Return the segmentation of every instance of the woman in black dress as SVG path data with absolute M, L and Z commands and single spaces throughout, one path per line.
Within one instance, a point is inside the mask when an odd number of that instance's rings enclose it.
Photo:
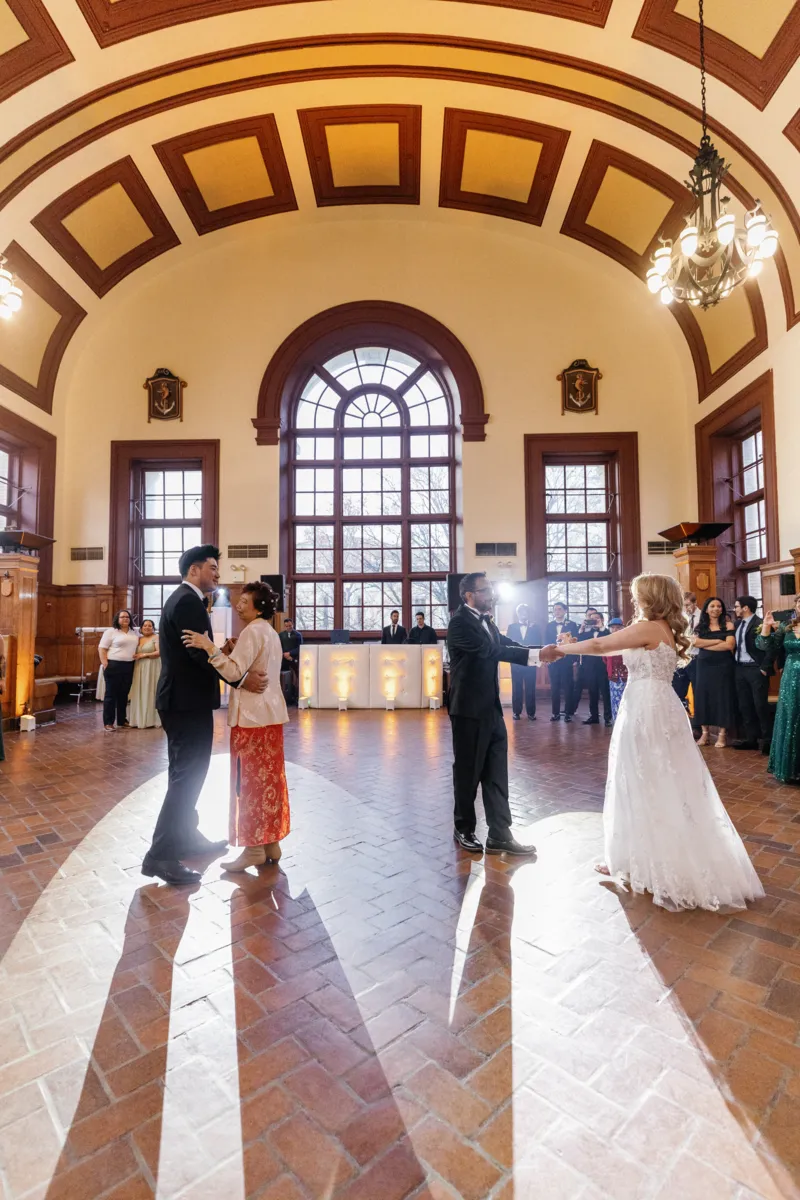
M 702 733 L 698 745 L 709 745 L 709 727 L 714 726 L 719 729 L 715 748 L 726 748 L 728 731 L 736 726 L 734 664 L 735 643 L 733 625 L 728 617 L 723 601 L 717 597 L 707 599 L 703 606 L 692 643 L 698 648 L 694 702 L 694 723 L 701 725 Z

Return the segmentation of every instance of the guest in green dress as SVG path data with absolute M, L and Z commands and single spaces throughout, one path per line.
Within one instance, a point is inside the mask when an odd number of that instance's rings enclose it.
M 782 675 L 768 765 L 768 771 L 780 781 L 786 783 L 800 783 L 800 595 L 795 600 L 795 614 L 787 623 L 777 623 L 770 611 L 765 616 L 760 634 L 756 638 L 757 647 L 776 655 L 782 648 L 785 654 L 785 664 Z

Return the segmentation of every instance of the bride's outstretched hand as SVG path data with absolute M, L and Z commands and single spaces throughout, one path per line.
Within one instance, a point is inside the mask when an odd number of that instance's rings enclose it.
M 563 653 L 556 645 L 553 644 L 542 647 L 539 653 L 539 662 L 546 664 L 554 662 L 564 657 Z

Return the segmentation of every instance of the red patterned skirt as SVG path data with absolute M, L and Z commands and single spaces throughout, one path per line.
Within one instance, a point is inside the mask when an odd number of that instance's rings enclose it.
M 236 846 L 253 846 L 266 845 L 283 840 L 290 831 L 289 795 L 285 771 L 283 726 L 279 724 L 262 727 L 232 727 L 230 731 L 230 753 L 231 771 L 229 841 Z

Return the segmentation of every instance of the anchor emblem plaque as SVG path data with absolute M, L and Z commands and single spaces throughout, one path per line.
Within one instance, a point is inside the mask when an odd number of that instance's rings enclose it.
M 148 378 L 143 386 L 148 391 L 148 422 L 155 420 L 183 420 L 183 388 L 188 385 L 166 368 L 158 368 L 152 377 Z
M 579 359 L 573 361 L 569 367 L 556 377 L 562 384 L 562 413 L 598 413 L 598 381 L 603 377 L 598 369 L 590 367 L 587 361 Z

